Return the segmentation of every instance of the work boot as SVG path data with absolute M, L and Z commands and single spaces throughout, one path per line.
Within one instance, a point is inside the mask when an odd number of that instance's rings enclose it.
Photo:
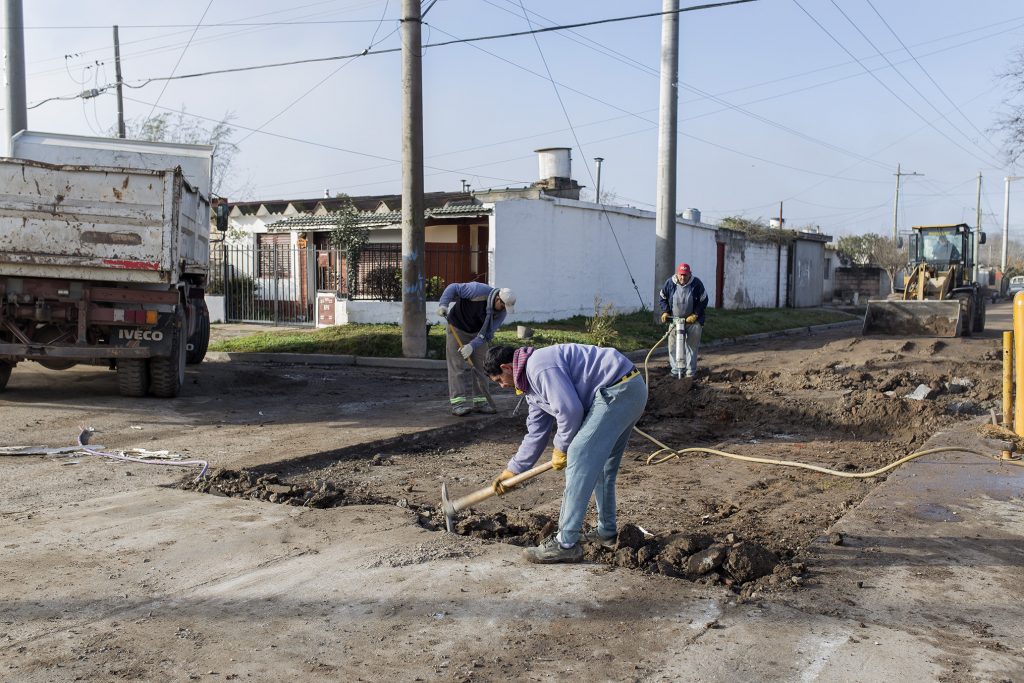
M 462 403 L 452 407 L 452 414 L 459 417 L 466 416 L 473 412 L 473 406 L 468 403 Z
M 583 558 L 582 546 L 578 542 L 570 548 L 563 548 L 557 539 L 557 535 L 553 535 L 542 541 L 539 546 L 525 549 L 523 554 L 526 561 L 539 564 L 560 563 L 574 563 L 581 562 Z
M 607 549 L 614 549 L 617 542 L 617 536 L 615 535 L 608 537 L 601 535 L 596 527 L 582 533 L 580 539 L 582 543 L 598 544 Z
M 484 414 L 496 414 L 497 410 L 488 403 L 484 403 L 478 404 L 475 407 L 476 412 Z

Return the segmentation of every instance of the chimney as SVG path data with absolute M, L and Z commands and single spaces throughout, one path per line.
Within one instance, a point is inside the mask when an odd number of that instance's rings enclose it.
M 330 198 L 330 192 L 329 188 L 325 188 L 324 191 L 324 198 L 326 199 Z
M 539 170 L 539 180 L 532 185 L 538 188 L 545 194 L 553 196 L 579 200 L 581 186 L 574 181 L 571 176 L 571 148 L 565 147 L 553 147 L 534 150 L 538 154 Z

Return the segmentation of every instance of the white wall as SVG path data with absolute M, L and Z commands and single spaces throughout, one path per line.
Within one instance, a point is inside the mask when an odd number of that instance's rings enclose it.
M 656 292 L 663 283 L 654 281 L 655 213 L 620 207 L 602 209 L 594 203 L 565 199 L 496 201 L 490 227 L 490 285 L 513 288 L 517 296 L 516 310 L 509 322 L 542 321 L 580 314 L 593 315 L 595 295 L 622 313 L 639 310 L 641 298 L 648 309 L 657 309 Z M 712 226 L 689 223 L 680 219 L 677 223 L 675 263 L 686 260 L 705 286 L 714 307 L 716 271 L 716 233 Z M 639 291 L 639 298 L 630 278 L 631 272 Z
M 736 243 L 727 243 L 725 254 L 726 265 L 723 292 L 724 308 L 772 308 L 777 306 L 776 289 L 778 278 L 778 306 L 785 306 L 788 283 L 788 245 L 782 244 L 780 253 L 778 244 L 743 240 L 741 248 L 732 248 Z

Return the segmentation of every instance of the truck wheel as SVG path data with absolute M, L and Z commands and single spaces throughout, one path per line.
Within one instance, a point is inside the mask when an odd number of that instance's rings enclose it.
M 198 319 L 195 332 L 189 337 L 189 342 L 191 349 L 187 351 L 187 356 L 186 360 L 188 364 L 196 364 L 201 363 L 205 356 L 208 348 L 210 337 L 210 321 L 209 310 L 204 300 L 195 308 L 198 312 Z
M 141 397 L 146 395 L 149 384 L 149 376 L 146 359 L 119 359 L 116 368 L 119 391 L 120 395 L 128 397 Z
M 4 362 L 0 362 L 0 391 L 3 391 L 7 384 L 10 378 L 13 366 L 11 364 Z
M 179 307 L 174 329 L 171 355 L 166 357 L 154 357 L 149 360 L 150 380 L 150 393 L 156 397 L 171 398 L 178 396 L 184 381 L 186 358 L 186 321 L 183 309 Z

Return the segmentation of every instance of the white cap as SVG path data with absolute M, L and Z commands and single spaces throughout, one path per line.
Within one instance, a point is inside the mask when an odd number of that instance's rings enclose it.
M 513 312 L 516 301 L 516 295 L 510 288 L 500 288 L 498 292 L 498 296 L 502 301 L 509 312 Z

